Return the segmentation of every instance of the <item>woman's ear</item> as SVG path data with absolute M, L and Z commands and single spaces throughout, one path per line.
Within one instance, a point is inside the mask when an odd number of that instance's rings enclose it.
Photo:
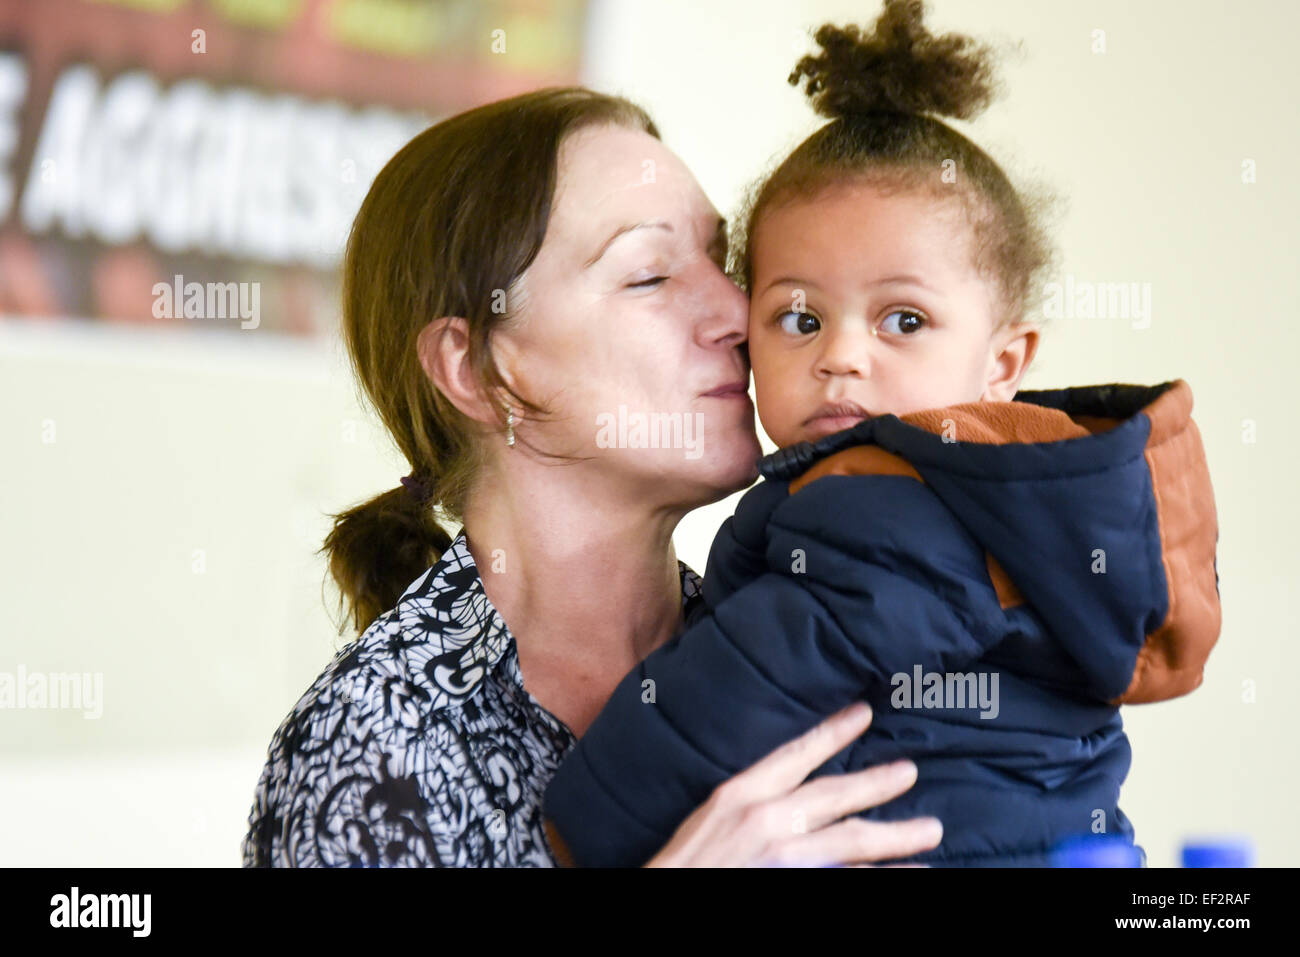
M 1019 389 L 1020 382 L 1038 347 L 1039 331 L 1037 324 L 1030 322 L 1017 322 L 996 334 L 990 353 L 990 364 L 986 387 L 981 399 L 985 401 L 1011 401 Z
M 470 341 L 467 321 L 461 317 L 442 317 L 427 324 L 417 337 L 417 354 L 425 373 L 437 389 L 462 413 L 472 420 L 486 424 L 495 422 L 496 418 L 476 378 L 470 356 Z

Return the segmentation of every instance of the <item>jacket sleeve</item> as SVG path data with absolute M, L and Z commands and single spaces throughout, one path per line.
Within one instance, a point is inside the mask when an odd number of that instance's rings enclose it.
M 709 615 L 647 657 L 623 679 L 600 714 L 561 765 L 546 794 L 543 810 L 580 866 L 640 866 L 664 846 L 680 822 L 709 797 L 716 786 L 848 704 L 889 686 L 893 674 L 950 670 L 975 659 L 1002 636 L 1000 607 L 987 576 L 983 553 L 925 485 L 899 476 L 826 476 L 768 510 L 763 572 L 722 599 Z

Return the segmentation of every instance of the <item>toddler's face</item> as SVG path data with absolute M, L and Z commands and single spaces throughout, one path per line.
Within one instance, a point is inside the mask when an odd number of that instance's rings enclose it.
M 971 254 L 972 233 L 959 207 L 912 191 L 887 195 L 865 185 L 840 185 L 811 200 L 773 208 L 762 216 L 753 238 L 753 282 L 749 327 L 749 349 L 760 421 L 778 447 L 825 436 L 878 414 L 910 412 L 985 399 L 1010 400 L 1037 339 L 1031 336 L 1021 362 L 1005 357 L 1004 336 L 993 334 L 999 302 L 996 283 L 976 271 Z

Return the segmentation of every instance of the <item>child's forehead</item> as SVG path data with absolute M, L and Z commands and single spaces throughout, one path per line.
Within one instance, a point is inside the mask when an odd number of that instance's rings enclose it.
M 954 225 L 964 219 L 965 205 L 964 196 L 956 190 L 916 187 L 906 188 L 866 183 L 846 182 L 825 187 L 810 195 L 789 197 L 763 211 L 755 232 L 764 232 L 763 226 L 775 226 L 777 230 L 797 228 L 805 232 L 825 233 L 838 231 L 838 239 L 849 240 L 878 232 L 891 231 L 901 235 L 929 235 L 939 230 L 951 235 Z
M 793 270 L 810 278 L 816 275 L 853 278 L 922 272 L 936 278 L 969 279 L 976 270 L 970 252 L 973 233 L 959 197 L 919 190 L 885 190 L 866 185 L 847 185 L 824 190 L 812 197 L 792 199 L 766 210 L 755 225 L 752 251 L 756 291 Z

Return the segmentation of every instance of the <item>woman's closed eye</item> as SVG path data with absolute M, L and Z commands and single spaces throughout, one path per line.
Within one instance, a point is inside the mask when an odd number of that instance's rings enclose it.
M 640 279 L 626 284 L 626 288 L 653 288 L 670 278 L 665 275 L 655 275 L 644 279 Z

